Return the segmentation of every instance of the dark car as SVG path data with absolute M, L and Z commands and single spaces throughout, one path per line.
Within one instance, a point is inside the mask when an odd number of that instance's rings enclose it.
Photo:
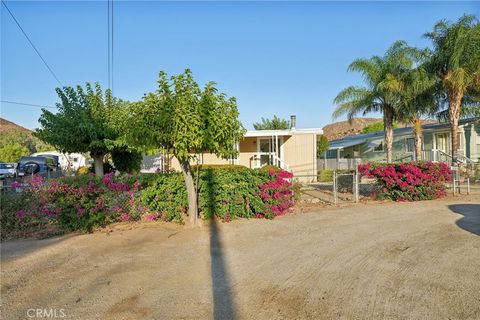
M 52 171 L 56 169 L 56 165 L 53 159 L 49 157 L 37 156 L 25 156 L 20 158 L 17 168 L 17 172 L 18 176 L 22 176 L 40 173 L 43 174 Z

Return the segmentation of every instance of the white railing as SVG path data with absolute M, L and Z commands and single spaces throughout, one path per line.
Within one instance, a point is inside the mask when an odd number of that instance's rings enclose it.
M 433 150 L 423 150 L 422 153 L 422 160 L 424 161 L 439 162 L 443 162 L 451 164 L 455 161 L 451 154 L 449 154 L 441 150 L 435 149 L 431 149 Z M 465 163 L 475 163 L 475 162 L 464 155 L 464 150 L 458 150 L 457 156 L 454 158 L 456 158 L 456 162 Z
M 358 165 L 362 162 L 362 158 L 346 158 L 322 159 L 318 158 L 320 159 L 317 159 L 317 170 L 323 170 L 327 169 L 332 170 L 355 170 Z
M 253 158 L 253 159 L 256 163 L 256 167 L 258 168 L 262 167 L 266 165 L 274 165 L 280 168 L 285 170 L 290 171 L 290 168 L 287 162 L 280 158 L 273 152 L 259 152 L 261 153 L 256 153 Z M 266 156 L 268 157 L 268 161 L 267 162 L 262 164 L 262 156 Z

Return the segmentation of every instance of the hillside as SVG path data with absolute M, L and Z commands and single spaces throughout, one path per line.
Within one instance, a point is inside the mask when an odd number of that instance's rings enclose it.
M 376 122 L 382 121 L 382 119 L 376 118 L 354 118 L 350 124 L 349 121 L 342 121 L 330 124 L 324 127 L 323 128 L 324 134 L 329 141 L 342 138 L 348 136 L 355 135 L 361 133 L 362 129 L 366 126 Z
M 17 132 L 19 131 L 30 134 L 32 133 L 31 130 L 27 129 L 3 118 L 0 118 L 0 134 L 2 134 L 12 132 Z

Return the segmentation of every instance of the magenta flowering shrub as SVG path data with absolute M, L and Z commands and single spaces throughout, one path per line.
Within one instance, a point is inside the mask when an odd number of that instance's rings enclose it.
M 277 216 L 283 215 L 294 205 L 292 189 L 292 184 L 290 180 L 293 176 L 291 172 L 283 170 L 269 170 L 268 173 L 270 180 L 260 185 L 260 196 L 265 205 L 265 211 L 256 215 L 259 218 L 263 217 L 271 219 Z
M 23 185 L 25 195 L 28 199 L 27 205 L 16 212 L 18 219 L 32 222 L 36 220 L 47 220 L 53 222 L 57 222 L 63 227 L 69 230 L 90 230 L 95 227 L 104 226 L 111 222 L 137 220 L 142 216 L 150 213 L 150 211 L 136 202 L 140 192 L 138 179 L 132 183 L 116 181 L 113 174 L 107 174 L 100 180 L 92 176 L 70 177 L 56 180 L 44 181 L 42 176 L 36 175 L 27 183 Z
M 447 164 L 443 163 L 421 162 L 415 163 L 387 164 L 380 164 L 368 163 L 359 165 L 358 169 L 359 173 L 370 178 L 375 178 L 379 191 L 383 197 L 397 201 L 406 201 L 427 200 L 439 198 L 446 195 L 445 188 L 445 184 L 451 181 L 451 171 Z

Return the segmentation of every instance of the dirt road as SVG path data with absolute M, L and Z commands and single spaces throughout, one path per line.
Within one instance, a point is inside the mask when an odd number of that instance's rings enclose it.
M 56 239 L 6 242 L 2 246 L 2 319 L 31 319 L 32 309 L 54 311 L 68 319 L 362 319 L 480 319 L 480 197 L 471 197 L 415 203 L 363 204 L 349 207 L 325 209 L 320 212 L 285 216 L 271 221 L 256 220 L 232 222 L 228 224 L 216 223 L 196 229 L 189 229 L 173 225 L 145 225 L 136 229 L 65 237 Z

